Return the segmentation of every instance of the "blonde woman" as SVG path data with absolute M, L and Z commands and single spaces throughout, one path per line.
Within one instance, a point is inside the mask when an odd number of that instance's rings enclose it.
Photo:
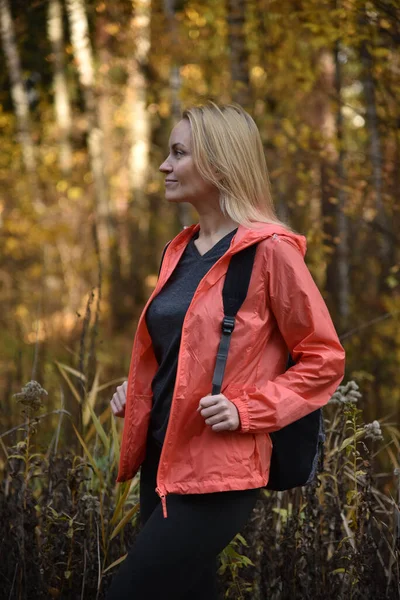
M 130 480 L 141 466 L 140 503 L 142 529 L 110 586 L 108 600 L 197 599 L 216 600 L 216 557 L 248 521 L 261 488 L 267 484 L 272 447 L 269 434 L 316 410 L 327 402 L 343 378 L 344 354 L 325 304 L 305 264 L 306 240 L 277 219 L 272 203 L 266 164 L 259 132 L 252 118 L 237 105 L 218 106 L 211 103 L 187 110 L 170 135 L 169 154 L 159 169 L 165 176 L 165 197 L 169 203 L 190 202 L 199 214 L 198 223 L 182 230 L 168 245 L 162 263 L 159 280 L 140 317 L 134 342 L 128 381 L 115 392 L 111 404 L 114 415 L 125 417 L 118 481 Z M 222 288 L 231 256 L 254 243 L 257 247 L 247 296 L 236 317 L 221 393 L 210 395 L 223 315 Z M 286 371 L 288 350 L 296 364 Z

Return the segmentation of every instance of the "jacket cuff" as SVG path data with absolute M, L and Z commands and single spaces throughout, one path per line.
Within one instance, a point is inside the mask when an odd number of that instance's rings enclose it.
M 240 426 L 238 431 L 245 433 L 249 431 L 250 427 L 249 417 L 247 405 L 243 400 L 238 397 L 230 398 L 229 395 L 224 394 L 236 407 L 238 411 L 240 420 Z

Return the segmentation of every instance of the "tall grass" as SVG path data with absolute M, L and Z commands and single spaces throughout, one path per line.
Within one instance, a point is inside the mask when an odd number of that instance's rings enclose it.
M 356 384 L 350 382 L 338 390 L 325 410 L 327 433 L 324 468 L 314 485 L 284 493 L 262 492 L 250 522 L 220 556 L 220 593 L 229 599 L 250 598 L 255 600 L 316 599 L 400 598 L 399 581 L 399 509 L 395 495 L 400 493 L 398 454 L 400 449 L 400 433 L 389 421 L 363 425 L 358 404 L 361 395 Z M 0 578 L 3 583 L 0 596 L 11 600 L 52 598 L 73 599 L 100 599 L 104 597 L 112 576 L 138 532 L 138 475 L 131 482 L 115 485 L 119 453 L 119 432 L 107 403 L 103 412 L 97 409 L 110 396 L 117 381 L 102 383 L 99 367 L 88 385 L 84 373 L 57 362 L 59 375 L 80 407 L 81 424 L 72 426 L 81 452 L 75 453 L 58 442 L 61 423 L 54 423 L 55 437 L 47 448 L 41 446 L 41 434 L 48 419 L 71 420 L 71 415 L 65 410 L 45 412 L 48 397 L 38 382 L 30 382 L 14 399 L 23 408 L 22 425 L 2 434 L 0 439 L 3 455 L 0 494 Z M 386 474 L 377 472 L 377 455 L 385 453 L 389 470 Z

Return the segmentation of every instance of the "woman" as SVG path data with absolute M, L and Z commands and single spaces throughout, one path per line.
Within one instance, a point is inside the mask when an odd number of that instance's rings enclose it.
M 256 502 L 260 487 L 267 485 L 271 452 L 270 433 L 325 405 L 343 378 L 344 353 L 324 302 L 304 262 L 306 240 L 278 220 L 273 209 L 264 154 L 258 129 L 249 115 L 238 106 L 209 104 L 187 110 L 170 135 L 170 154 L 159 169 L 165 174 L 166 198 L 170 203 L 190 202 L 199 213 L 199 223 L 183 229 L 167 246 L 157 285 L 140 317 L 134 342 L 128 382 L 118 388 L 111 402 L 114 415 L 125 417 L 118 481 L 130 480 L 142 465 L 140 491 L 141 531 L 110 586 L 109 600 L 193 599 L 208 600 L 216 599 L 216 557 L 246 523 Z M 255 242 L 257 247 L 248 294 L 236 318 L 221 393 L 211 396 L 211 386 L 223 318 L 222 289 L 230 257 Z M 296 364 L 286 372 L 288 349 Z

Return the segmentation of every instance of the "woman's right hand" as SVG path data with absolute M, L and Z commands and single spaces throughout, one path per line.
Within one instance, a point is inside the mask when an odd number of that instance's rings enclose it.
M 126 380 L 122 385 L 117 387 L 111 401 L 111 406 L 114 416 L 119 417 L 124 417 L 125 415 L 126 396 L 127 390 L 127 386 L 128 382 Z

